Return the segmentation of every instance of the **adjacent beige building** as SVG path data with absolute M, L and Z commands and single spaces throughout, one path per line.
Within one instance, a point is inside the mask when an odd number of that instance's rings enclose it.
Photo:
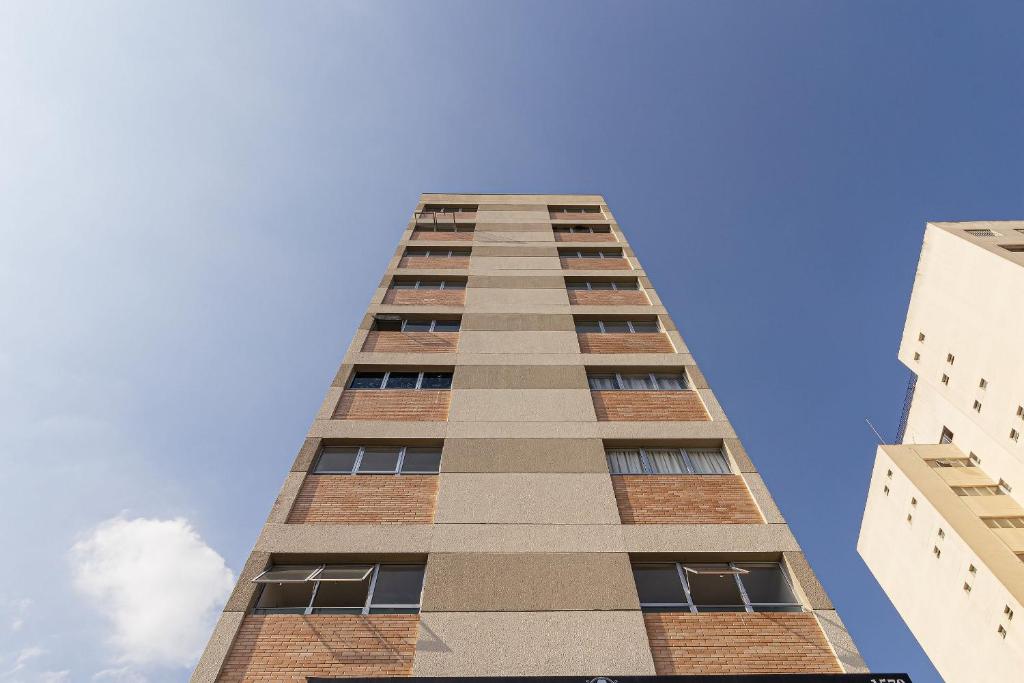
M 192 681 L 305 681 L 306 677 L 600 675 L 864 672 L 863 661 L 623 232 L 601 195 L 424 195 L 397 236 L 399 243 L 301 448 L 198 666 Z
M 857 549 L 942 676 L 949 682 L 1000 682 L 1024 680 L 1024 610 L 1024 508 L 1021 497 L 1024 490 L 1024 296 L 1024 221 L 928 223 L 898 357 L 913 372 L 898 444 L 878 447 Z

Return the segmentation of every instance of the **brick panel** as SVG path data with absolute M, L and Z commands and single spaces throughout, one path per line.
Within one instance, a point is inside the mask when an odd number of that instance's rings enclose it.
M 422 241 L 447 242 L 448 241 L 471 242 L 474 238 L 474 232 L 440 232 L 425 230 L 414 230 L 411 235 L 411 240 Z
M 447 421 L 450 398 L 450 390 L 364 390 L 344 390 L 332 419 L 402 421 Z
M 699 396 L 694 390 L 685 391 L 591 391 L 597 419 L 603 421 L 706 421 L 710 419 Z
M 419 614 L 383 615 L 250 615 L 245 616 L 218 678 L 218 682 L 261 681 L 277 683 L 305 683 L 307 676 L 330 677 L 355 677 L 410 676 L 418 632 Z
M 463 306 L 465 301 L 465 289 L 440 290 L 436 289 L 388 289 L 383 300 L 384 304 L 407 305 L 440 305 Z
M 763 520 L 742 478 L 737 475 L 612 475 L 611 480 L 622 524 L 761 524 Z
M 608 232 L 586 233 L 568 233 L 554 232 L 555 242 L 616 242 L 618 241 L 614 233 Z
M 623 258 L 607 258 L 603 259 L 585 258 L 569 258 L 561 257 L 560 261 L 562 269 L 585 270 L 630 270 L 632 269 L 627 259 Z
M 643 614 L 657 675 L 804 673 L 840 673 L 841 669 L 812 613 L 692 613 L 667 612 Z
M 372 330 L 368 334 L 361 351 L 370 352 L 418 353 L 427 352 L 449 353 L 457 351 L 459 332 L 417 332 L 383 331 Z
M 404 256 L 400 259 L 399 268 L 430 269 L 466 269 L 469 265 L 469 256 L 449 257 L 419 256 Z
M 649 305 L 650 303 L 645 293 L 640 290 L 629 291 L 599 290 L 568 290 L 569 304 L 584 305 Z
M 659 332 L 653 333 L 607 333 L 587 332 L 578 334 L 578 341 L 581 353 L 674 353 L 675 350 L 667 334 Z
M 342 524 L 429 524 L 433 522 L 438 486 L 438 475 L 321 475 L 311 474 L 305 479 L 288 517 L 287 523 Z

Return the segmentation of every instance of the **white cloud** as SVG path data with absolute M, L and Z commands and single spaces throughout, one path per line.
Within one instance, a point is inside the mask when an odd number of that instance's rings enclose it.
M 200 654 L 221 606 L 232 588 L 234 577 L 221 556 L 208 546 L 184 518 L 169 520 L 115 517 L 100 524 L 83 540 L 75 544 L 71 551 L 75 586 L 82 594 L 93 600 L 97 608 L 111 622 L 112 632 L 109 639 L 119 662 L 125 664 L 187 666 L 192 664 Z
M 91 678 L 92 681 L 107 683 L 147 683 L 147 678 L 143 675 L 130 667 L 124 667 L 113 669 L 105 669 L 94 674 Z
M 36 679 L 37 683 L 66 683 L 71 681 L 69 670 L 62 670 L 58 671 L 45 671 L 38 674 Z

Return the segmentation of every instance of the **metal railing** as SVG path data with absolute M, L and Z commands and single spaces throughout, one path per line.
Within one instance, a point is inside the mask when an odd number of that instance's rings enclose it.
M 910 410 L 916 388 L 917 376 L 913 371 L 907 385 L 901 416 L 899 422 L 895 443 L 899 444 L 903 443 L 907 426 Z

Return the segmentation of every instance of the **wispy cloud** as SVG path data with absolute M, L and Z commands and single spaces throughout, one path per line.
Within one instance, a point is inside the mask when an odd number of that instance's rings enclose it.
M 109 641 L 120 664 L 187 666 L 194 662 L 202 650 L 218 611 L 232 588 L 234 577 L 221 556 L 207 545 L 186 519 L 128 519 L 117 517 L 100 524 L 71 549 L 75 588 L 91 600 L 111 626 Z M 127 669 L 106 669 L 99 680 L 138 681 L 145 679 L 128 677 L 134 673 Z

